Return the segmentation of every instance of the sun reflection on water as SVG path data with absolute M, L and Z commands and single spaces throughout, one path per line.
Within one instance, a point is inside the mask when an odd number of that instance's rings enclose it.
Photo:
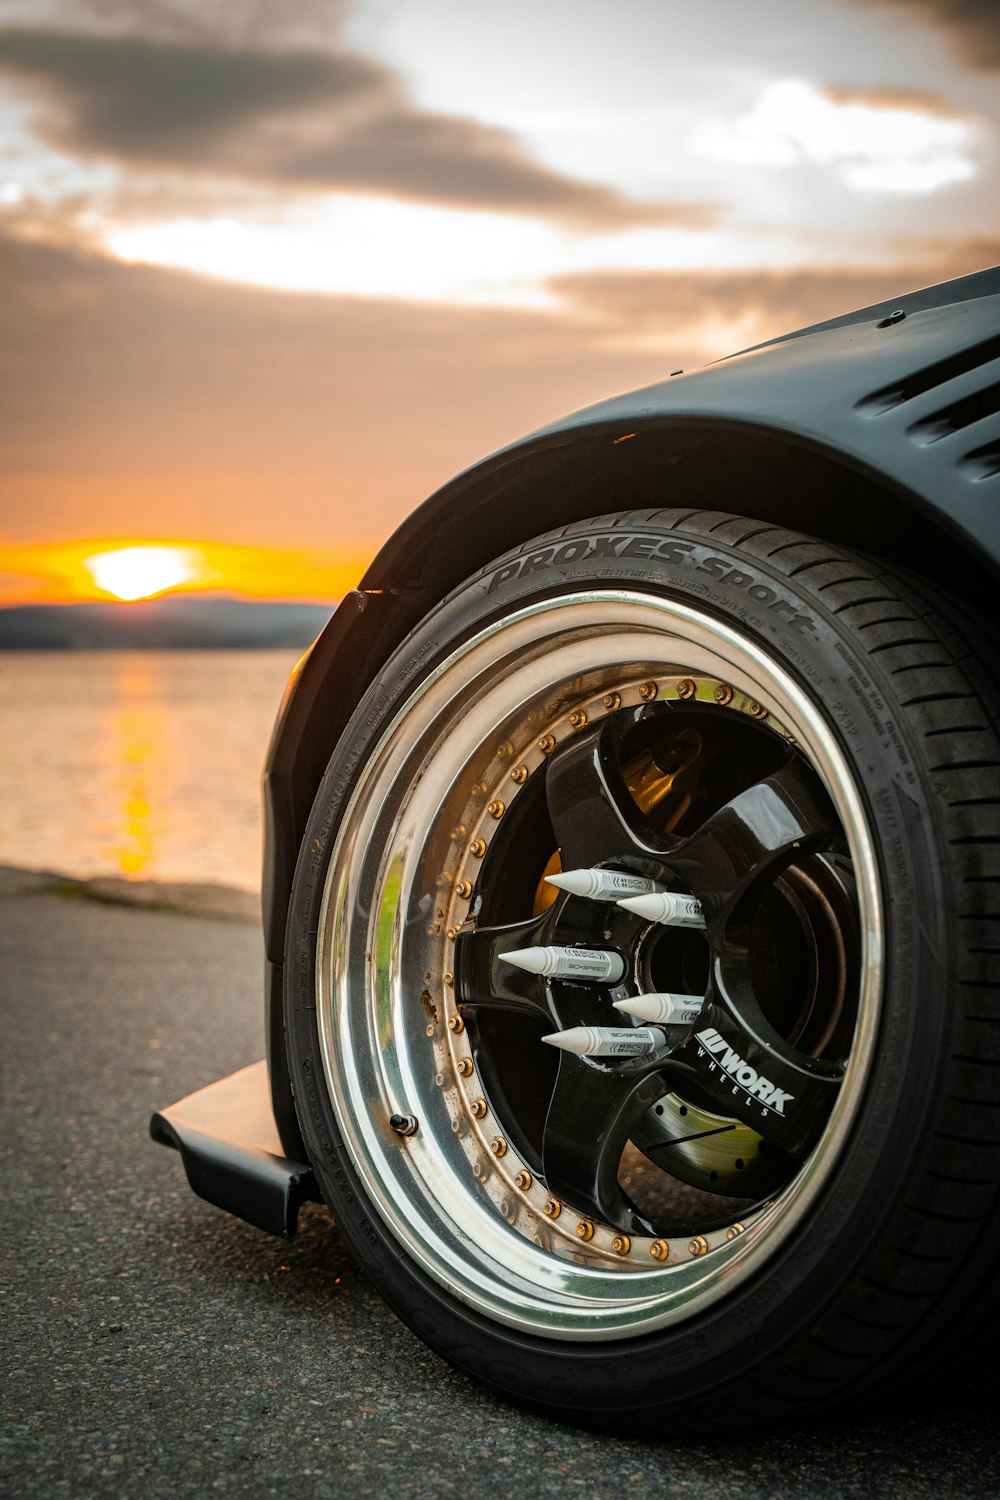
M 108 752 L 107 783 L 115 819 L 102 840 L 107 859 L 128 880 L 146 880 L 157 861 L 158 846 L 169 836 L 169 819 L 173 779 L 169 717 L 153 659 L 147 656 L 127 655 L 116 660 L 113 682 L 116 704 L 105 715 Z
M 113 875 L 136 881 L 182 881 L 226 885 L 249 892 L 259 888 L 261 825 L 258 779 L 276 709 L 297 651 L 268 650 L 0 652 L 0 863 L 85 877 Z

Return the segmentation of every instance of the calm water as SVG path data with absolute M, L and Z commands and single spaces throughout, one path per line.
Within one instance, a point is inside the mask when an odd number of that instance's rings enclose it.
M 81 875 L 114 874 L 136 879 L 209 881 L 257 891 L 261 849 L 259 779 L 273 718 L 298 652 L 254 651 L 0 653 L 0 863 Z

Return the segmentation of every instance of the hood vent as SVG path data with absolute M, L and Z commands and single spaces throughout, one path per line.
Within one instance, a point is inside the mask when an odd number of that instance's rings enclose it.
M 959 471 L 968 479 L 974 482 L 992 478 L 1000 474 L 1000 439 L 970 452 L 961 459 L 958 465 Z
M 927 416 L 912 424 L 907 430 L 907 435 L 915 442 L 925 445 L 935 442 L 1000 411 L 1000 383 L 996 383 Z
M 995 336 L 974 345 L 954 355 L 911 373 L 865 397 L 856 403 L 856 409 L 872 416 L 884 414 L 958 377 L 966 374 L 1000 357 L 1000 336 Z

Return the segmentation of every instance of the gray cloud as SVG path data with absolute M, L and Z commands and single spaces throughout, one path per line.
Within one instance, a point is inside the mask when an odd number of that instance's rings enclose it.
M 337 111 L 349 101 L 383 90 L 387 81 L 382 68 L 361 58 L 310 53 L 278 53 L 39 30 L 11 29 L 0 33 L 0 68 L 46 88 L 56 112 L 43 120 L 43 128 L 62 147 L 141 161 L 196 167 L 202 155 L 210 165 L 236 146 L 240 131 L 256 121 L 285 113 L 305 113 L 321 104 Z
M 883 8 L 904 12 L 907 20 L 923 19 L 947 32 L 963 60 L 975 68 L 989 70 L 1000 68 L 1000 11 L 996 0 L 875 0 Z M 855 0 L 856 4 L 871 6 L 871 0 Z
M 452 206 L 536 215 L 583 225 L 608 227 L 649 222 L 705 223 L 714 215 L 703 206 L 636 202 L 613 188 L 574 179 L 535 162 L 508 131 L 471 120 L 420 110 L 391 70 L 356 53 L 259 49 L 26 28 L 0 30 L 0 69 L 37 94 L 39 105 L 37 131 L 51 144 L 74 155 L 108 158 L 139 168 L 267 183 L 285 190 L 331 190 L 382 194 Z
M 596 226 L 673 222 L 704 225 L 714 214 L 699 205 L 642 204 L 610 188 L 588 184 L 550 170 L 518 151 L 508 131 L 476 122 L 428 112 L 418 112 L 401 103 L 357 123 L 339 140 L 324 141 L 301 152 L 290 152 L 284 164 L 284 181 L 369 192 L 374 185 L 394 196 L 493 210 L 506 210 L 566 219 Z
M 200 44 L 219 44 L 257 48 L 286 47 L 325 49 L 339 32 L 355 0 L 297 0 L 291 5 L 278 0 L 173 0 L 0 0 L 0 18 L 5 24 L 37 28 L 42 26 L 64 31 L 85 30 L 88 35 L 121 36 L 141 35 L 146 40 Z

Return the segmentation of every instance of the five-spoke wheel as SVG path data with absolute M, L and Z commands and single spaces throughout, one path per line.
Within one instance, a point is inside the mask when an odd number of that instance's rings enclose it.
M 719 623 L 678 604 L 620 590 L 554 597 L 468 639 L 415 693 L 364 769 L 331 862 L 319 944 L 318 1001 L 328 1074 L 351 1151 L 372 1192 L 381 1192 L 401 1243 L 444 1284 L 509 1325 L 571 1337 L 657 1326 L 715 1296 L 791 1230 L 818 1189 L 838 1123 L 843 1130 L 860 1087 L 877 1001 L 877 943 L 862 958 L 858 932 L 879 933 L 878 887 L 871 845 L 851 775 L 818 711 L 782 668 Z M 672 896 L 666 922 L 643 914 L 641 896 Z M 637 1015 L 656 996 L 680 1018 L 651 1023 Z M 402 1143 L 386 1125 L 392 1115 L 415 1117 L 420 1127 Z

